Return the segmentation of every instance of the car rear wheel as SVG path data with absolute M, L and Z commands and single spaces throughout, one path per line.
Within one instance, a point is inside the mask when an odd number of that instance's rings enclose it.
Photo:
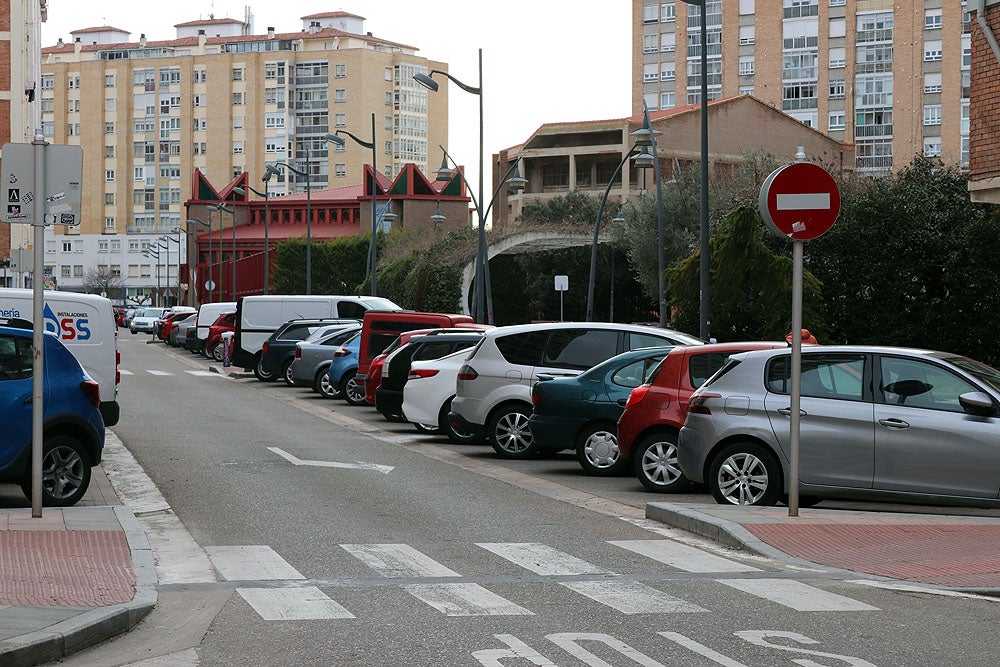
M 778 462 L 770 451 L 758 443 L 748 441 L 735 443 L 723 449 L 716 457 L 711 466 L 708 482 L 714 499 L 721 504 L 750 505 L 774 505 L 782 497 L 782 473 Z
M 496 453 L 504 458 L 515 459 L 524 459 L 536 457 L 537 451 L 528 424 L 531 409 L 519 404 L 510 404 L 505 406 L 501 406 L 490 418 L 487 425 L 487 436 Z
M 267 368 L 262 356 L 258 356 L 256 364 L 255 363 L 253 373 L 259 381 L 266 382 L 272 382 L 276 380 L 277 376 Z
M 339 397 L 340 393 L 339 389 L 331 383 L 327 370 L 323 369 L 316 373 L 313 384 L 313 390 L 324 398 L 330 399 Z
M 440 426 L 434 425 L 422 424 L 414 423 L 413 425 L 417 431 L 423 434 L 437 434 L 441 432 Z
M 606 476 L 619 475 L 625 470 L 628 462 L 622 455 L 618 447 L 615 424 L 608 422 L 588 425 L 578 435 L 576 443 L 576 451 L 578 460 L 584 471 L 591 475 Z
M 283 367 L 281 375 L 284 381 L 287 386 L 295 386 L 294 377 L 291 369 L 294 359 L 293 359 L 286 362 Z
M 354 406 L 365 405 L 365 388 L 356 381 L 356 373 L 349 373 L 349 376 L 342 380 L 340 389 L 341 393 L 348 404 Z
M 637 477 L 647 490 L 662 493 L 670 493 L 682 491 L 687 487 L 688 481 L 679 468 L 677 458 L 677 433 L 664 432 L 649 435 L 639 441 L 633 453 L 633 468 Z
M 213 344 L 210 353 L 211 357 L 217 362 L 222 363 L 223 361 L 223 349 L 221 343 L 218 342 Z
M 452 442 L 456 444 L 474 444 L 480 442 L 481 438 L 475 434 L 462 432 L 454 428 L 448 419 L 448 415 L 451 410 L 452 399 L 448 399 L 443 406 L 439 414 L 439 426 L 441 430 L 448 438 Z
M 65 435 L 58 435 L 50 438 L 45 442 L 42 464 L 42 501 L 44 506 L 55 507 L 67 507 L 76 504 L 87 491 L 91 478 L 91 464 L 83 444 L 71 436 Z M 32 492 L 30 472 L 29 477 L 22 481 L 21 487 L 25 496 L 30 500 Z

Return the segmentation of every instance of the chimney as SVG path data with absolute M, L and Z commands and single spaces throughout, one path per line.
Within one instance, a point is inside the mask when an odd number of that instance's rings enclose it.
M 62 38 L 60 36 L 57 41 L 57 47 L 61 47 L 64 46 L 64 43 Z
M 141 48 L 145 48 L 147 43 L 146 36 L 144 33 L 140 34 L 140 38 L 139 43 Z
M 198 41 L 199 47 L 204 47 L 207 40 L 206 33 L 204 29 L 199 29 L 197 33 L 198 35 Z
M 267 28 L 267 38 L 270 40 L 274 39 L 275 35 L 275 27 L 271 26 Z
M 314 34 L 320 31 L 320 23 L 317 21 L 311 21 L 308 32 L 311 34 Z

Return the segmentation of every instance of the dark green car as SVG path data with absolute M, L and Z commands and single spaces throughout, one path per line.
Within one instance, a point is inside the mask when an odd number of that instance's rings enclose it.
M 609 359 L 577 376 L 558 378 L 542 375 L 532 390 L 533 412 L 528 421 L 534 443 L 540 451 L 558 451 L 574 447 L 581 465 L 587 473 L 598 475 L 613 475 L 627 470 L 628 462 L 619 455 L 616 436 L 616 426 L 630 392 L 644 382 L 653 368 L 667 355 L 672 347 L 658 347 L 630 351 Z

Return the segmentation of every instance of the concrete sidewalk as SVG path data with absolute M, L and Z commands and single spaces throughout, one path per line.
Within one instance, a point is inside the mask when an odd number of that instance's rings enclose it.
M 32 518 L 30 506 L 0 510 L 0 666 L 21 667 L 52 662 L 129 630 L 152 609 L 157 599 L 154 559 L 144 531 L 129 509 L 120 503 L 102 469 L 95 468 L 90 489 L 78 505 L 70 508 L 44 508 L 40 518 Z
M 729 546 L 746 549 L 784 562 L 818 564 L 843 570 L 944 589 L 996 596 L 1000 595 L 1000 516 L 996 512 L 949 508 L 928 508 L 928 513 L 917 513 L 921 508 L 910 506 L 908 512 L 893 512 L 808 508 L 800 509 L 798 517 L 789 517 L 787 507 L 746 507 L 709 504 L 677 504 L 656 502 L 647 504 L 646 517 L 703 536 Z

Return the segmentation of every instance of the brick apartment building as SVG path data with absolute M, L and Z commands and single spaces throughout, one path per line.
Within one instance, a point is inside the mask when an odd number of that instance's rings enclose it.
M 972 201 L 1000 204 L 1000 48 L 997 44 L 997 36 L 1000 32 L 1000 0 L 974 0 L 969 3 L 973 12 L 972 36 L 971 95 L 969 190 Z

